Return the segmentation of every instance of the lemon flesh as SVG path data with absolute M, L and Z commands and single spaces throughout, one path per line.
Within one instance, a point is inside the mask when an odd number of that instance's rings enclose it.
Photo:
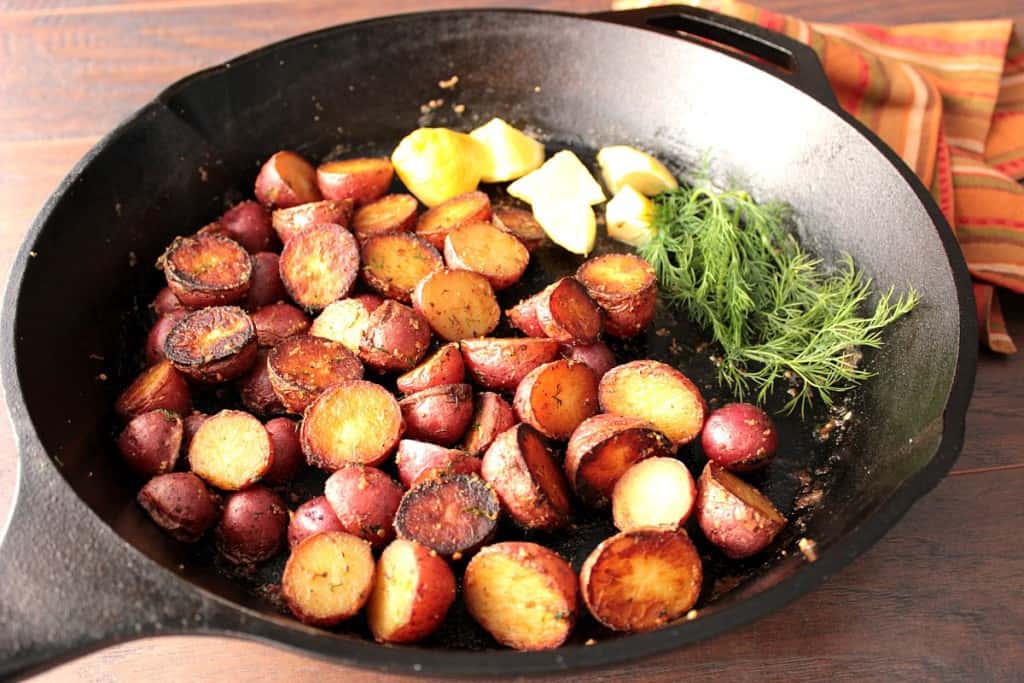
M 651 155 L 630 146 L 620 145 L 602 148 L 596 156 L 605 184 L 614 195 L 627 186 L 631 186 L 640 193 L 649 197 L 664 191 L 678 187 L 678 182 L 663 164 Z
M 634 247 L 643 246 L 651 239 L 655 231 L 653 226 L 654 214 L 654 202 L 627 184 L 606 204 L 606 224 L 609 237 Z
M 483 145 L 488 153 L 482 171 L 482 182 L 504 182 L 517 179 L 538 168 L 543 164 L 545 151 L 543 144 L 499 118 L 493 118 L 487 123 L 471 131 L 469 135 Z
M 599 184 L 575 154 L 567 149 L 555 154 L 540 167 L 512 183 L 508 188 L 508 194 L 532 205 L 559 200 L 570 203 L 596 204 L 605 201 L 606 197 Z
M 550 239 L 555 243 L 573 253 L 587 255 L 593 250 L 596 237 L 596 217 L 590 204 L 573 199 L 544 198 L 532 205 L 534 216 Z

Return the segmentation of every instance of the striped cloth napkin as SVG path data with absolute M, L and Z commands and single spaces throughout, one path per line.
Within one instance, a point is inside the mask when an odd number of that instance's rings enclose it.
M 1017 349 L 1008 334 L 997 296 L 1000 287 L 1024 294 L 1024 187 L 1017 182 L 1024 179 L 1024 50 L 1010 19 L 892 26 L 812 23 L 731 0 L 688 0 L 690 4 L 728 14 L 790 36 L 810 45 L 817 52 L 842 107 L 873 130 L 892 147 L 928 186 L 955 231 L 974 280 L 981 339 L 993 351 L 1012 354 Z M 624 9 L 670 3 L 638 0 L 615 0 L 613 8 Z

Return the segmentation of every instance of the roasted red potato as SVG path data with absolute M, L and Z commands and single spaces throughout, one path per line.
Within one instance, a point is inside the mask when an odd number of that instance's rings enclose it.
M 431 443 L 409 439 L 402 439 L 399 444 L 395 459 L 399 479 L 404 487 L 410 488 L 426 473 L 432 470 L 443 470 L 448 468 L 451 464 L 469 457 L 463 450 L 451 449 Z M 479 474 L 479 461 L 476 470 Z
M 382 197 L 391 185 L 394 173 L 393 166 L 388 158 L 355 158 L 324 163 L 316 169 L 316 180 L 322 194 L 329 199 L 350 199 L 358 206 L 368 204 Z
M 537 306 L 540 300 L 539 295 L 535 295 L 523 300 L 506 312 L 507 318 L 512 326 L 527 336 L 534 338 L 546 338 L 546 334 L 540 324 L 537 315 Z
M 321 310 L 331 303 L 348 295 L 356 279 L 359 269 L 359 249 L 355 239 L 346 229 L 334 224 L 320 224 L 308 228 L 290 239 L 285 246 L 280 257 L 280 275 L 288 293 L 294 301 L 304 308 L 312 312 Z
M 145 355 L 147 366 L 166 360 L 164 345 L 167 336 L 176 324 L 182 320 L 188 312 L 184 309 L 175 309 L 169 313 L 161 315 L 151 328 L 147 336 L 145 344 Z
M 390 233 L 405 233 L 412 232 L 415 228 L 418 215 L 418 201 L 410 194 L 389 194 L 359 208 L 354 214 L 352 222 L 352 229 L 358 239 L 362 240 L 375 235 Z
M 292 515 L 288 530 L 288 537 L 289 547 L 293 548 L 310 536 L 320 533 L 335 531 L 345 531 L 325 496 L 318 496 L 307 501 L 298 507 Z
M 118 398 L 115 404 L 115 411 L 123 420 L 129 420 L 137 415 L 157 409 L 166 409 L 184 416 L 191 412 L 192 406 L 190 389 L 183 375 L 168 361 L 162 361 L 148 367 L 140 373 Z
M 510 233 L 522 242 L 528 251 L 532 252 L 545 241 L 546 235 L 543 229 L 534 217 L 531 211 L 510 207 L 497 207 L 493 209 L 492 221 L 496 226 Z
M 413 306 L 428 322 L 433 330 L 442 338 L 448 341 L 455 341 L 484 336 L 494 330 L 500 320 L 501 310 L 497 302 L 493 289 L 486 278 L 470 271 L 442 269 L 431 273 L 418 282 L 412 296 Z
M 175 413 L 165 410 L 156 410 L 139 415 L 132 419 L 121 433 L 117 441 L 118 448 L 126 464 L 136 473 L 146 477 L 150 477 L 172 471 L 179 457 L 183 432 L 182 418 Z
M 416 367 L 397 378 L 396 383 L 397 389 L 406 395 L 444 384 L 458 384 L 465 381 L 465 367 L 458 343 L 450 343 L 442 346 L 432 355 Z
M 729 403 L 711 412 L 704 425 L 701 435 L 701 444 L 706 456 L 720 465 L 734 472 L 752 472 L 767 466 L 774 457 L 778 446 L 778 434 L 774 422 L 763 409 L 748 403 Z
M 768 547 L 786 524 L 786 520 L 766 496 L 716 463 L 708 462 L 699 478 L 696 505 L 696 519 L 705 536 L 727 556 L 736 559 L 746 558 L 756 554 Z
M 251 254 L 255 254 L 269 250 L 274 242 L 274 233 L 271 223 L 271 216 L 265 207 L 254 201 L 243 201 L 226 211 L 217 221 L 225 235 L 239 243 Z
M 312 402 L 326 390 L 347 380 L 362 379 L 364 370 L 359 359 L 338 342 L 309 335 L 296 335 L 282 341 L 270 351 L 267 361 L 270 381 L 281 402 L 288 411 L 298 414 L 303 412 Z
M 183 418 L 182 423 L 182 436 L 180 450 L 181 454 L 187 455 L 188 449 L 195 434 L 203 423 L 208 419 L 209 415 L 199 412 L 195 412 Z
M 465 223 L 491 220 L 492 212 L 490 200 L 487 194 L 479 191 L 473 191 L 452 198 L 430 209 L 420 216 L 415 232 L 428 241 L 439 251 L 444 249 L 445 238 L 450 231 Z
M 235 241 L 220 235 L 198 234 L 190 237 L 176 237 L 158 261 L 158 266 L 162 268 L 171 291 L 184 306 L 194 308 L 237 303 L 244 300 L 249 290 L 253 267 L 250 255 Z
M 635 463 L 618 479 L 612 494 L 612 508 L 614 524 L 621 531 L 630 531 L 641 528 L 660 528 L 677 529 L 684 525 L 692 513 L 696 497 L 696 489 L 693 478 L 685 464 L 672 457 L 651 457 Z
M 427 480 L 455 474 L 469 474 L 480 475 L 482 466 L 482 462 L 480 458 L 466 455 L 460 458 L 454 458 L 449 462 L 438 467 L 432 467 L 425 470 L 417 477 L 412 482 L 410 488 L 422 482 Z
M 240 308 L 232 306 L 215 306 L 201 309 L 189 313 L 170 330 L 164 342 L 164 354 L 180 372 L 197 381 L 205 383 L 220 383 L 240 377 L 251 368 L 257 357 L 257 345 L 256 328 L 251 318 Z
M 477 221 L 463 224 L 451 230 L 444 239 L 444 258 L 449 268 L 476 272 L 486 277 L 495 290 L 505 289 L 513 285 L 521 279 L 529 263 L 529 251 L 516 237 L 488 222 Z
M 317 201 L 323 198 L 317 186 L 317 173 L 310 163 L 293 151 L 279 151 L 270 157 L 263 165 L 255 181 L 255 197 L 265 206 L 272 208 L 286 208 Z
M 459 559 L 478 548 L 493 535 L 500 511 L 500 504 L 494 489 L 477 474 L 445 474 L 423 480 L 407 491 L 403 497 L 395 518 L 395 529 L 400 538 L 415 541 L 443 555 Z
M 370 314 L 384 301 L 381 297 L 371 294 L 364 294 L 331 303 L 317 316 L 309 330 L 310 334 L 339 342 L 352 352 L 358 354 L 363 334 L 370 323 Z
M 167 285 L 159 290 L 150 306 L 157 315 L 165 315 L 182 310 L 186 310 L 185 306 L 180 302 Z
M 287 296 L 279 271 L 279 255 L 272 252 L 260 252 L 252 255 L 253 270 L 250 280 L 250 285 L 245 302 L 247 309 L 251 311 L 285 300 Z
M 465 436 L 463 448 L 471 455 L 482 455 L 493 442 L 498 435 L 512 427 L 516 422 L 515 414 L 512 406 L 499 395 L 491 392 L 483 392 L 477 394 L 473 418 Z
M 616 365 L 616 360 L 611 350 L 603 342 L 599 341 L 588 345 L 562 345 L 561 350 L 562 357 L 582 363 L 592 370 L 599 381 L 604 375 Z
M 411 302 L 412 293 L 418 283 L 427 275 L 444 267 L 444 263 L 438 251 L 426 241 L 415 235 L 407 233 L 391 233 L 371 236 L 363 241 L 361 252 L 362 276 L 367 285 L 386 297 L 407 303 Z
M 223 410 L 206 419 L 193 436 L 188 453 L 188 458 L 192 471 L 216 488 L 228 491 L 236 491 L 249 487 L 260 479 L 271 467 L 274 457 L 273 442 L 260 420 L 244 412 L 233 410 Z
M 584 286 L 590 296 L 605 313 L 605 331 L 612 336 L 626 338 L 637 335 L 649 326 L 654 317 L 658 291 L 655 273 L 651 265 L 636 255 L 615 253 L 596 257 L 588 260 L 578 268 L 576 277 Z
M 276 303 L 261 307 L 250 315 L 255 327 L 257 342 L 260 347 L 269 348 L 275 347 L 285 339 L 293 336 L 306 333 L 311 328 L 311 320 L 302 310 L 288 303 Z
M 200 478 L 191 472 L 173 472 L 153 477 L 138 493 L 137 501 L 157 525 L 177 540 L 188 543 L 196 542 L 216 523 L 220 512 L 220 499 L 209 490 Z
M 578 281 L 572 278 L 562 278 L 535 295 L 537 299 L 534 309 L 539 327 L 547 337 L 564 344 L 591 344 L 597 341 L 602 331 L 603 323 L 601 310 Z
M 272 225 L 282 244 L 286 244 L 295 235 L 314 225 L 327 224 L 335 224 L 347 229 L 351 223 L 353 215 L 353 202 L 349 200 L 323 200 L 304 204 L 289 208 L 275 210 L 272 214 Z
M 303 451 L 311 465 L 333 472 L 346 463 L 366 464 L 372 466 L 382 463 L 395 449 L 405 429 L 398 402 L 387 390 L 376 384 L 361 380 L 350 380 L 328 390 L 306 410 L 300 433 Z
M 374 548 L 381 548 L 394 538 L 393 521 L 404 491 L 401 486 L 377 468 L 355 464 L 346 464 L 334 472 L 327 480 L 325 486 L 325 495 L 345 531 L 368 541 Z
M 504 508 L 517 523 L 524 528 L 552 531 L 568 524 L 570 509 L 568 488 L 561 469 L 548 449 L 540 433 L 528 425 L 520 424 L 498 435 L 483 457 L 480 475 L 494 487 Z
M 239 396 L 244 407 L 253 414 L 264 417 L 281 414 L 287 412 L 271 383 L 267 358 L 269 354 L 269 349 L 259 349 L 256 361 L 247 373 L 239 379 L 238 384 Z
M 399 403 L 406 426 L 406 434 L 409 438 L 431 442 L 446 446 L 451 446 L 459 442 L 465 433 L 472 419 L 474 410 L 472 387 L 467 384 L 449 384 L 432 387 L 403 398 Z
M 380 556 L 374 588 L 367 606 L 367 621 L 377 642 L 406 643 L 418 641 L 432 634 L 444 619 L 456 596 L 455 577 L 447 562 L 429 549 L 412 541 L 398 539 L 391 543 Z
M 281 591 L 290 610 L 303 623 L 324 627 L 333 626 L 356 614 L 367 602 L 374 584 L 375 565 L 370 546 L 365 540 L 341 531 L 328 531 L 310 536 L 293 548 L 282 575 Z
M 559 346 L 557 342 L 542 338 L 482 338 L 465 340 L 460 343 L 460 347 L 468 374 L 473 381 L 485 388 L 500 391 L 514 392 L 524 377 L 541 365 L 557 360 L 559 353 Z
M 254 486 L 227 496 L 221 518 L 215 530 L 215 536 L 218 549 L 224 557 L 234 564 L 254 564 L 266 561 L 275 555 L 283 546 L 289 523 L 289 511 L 279 496 L 262 486 Z
M 605 374 L 600 382 L 599 395 L 601 409 L 606 412 L 637 418 L 651 423 L 677 446 L 687 444 L 699 435 L 703 426 L 707 409 L 705 401 L 696 385 L 681 372 L 666 364 L 651 360 L 638 360 L 618 366 Z
M 299 437 L 298 424 L 289 418 L 279 417 L 266 422 L 265 427 L 273 444 L 274 456 L 271 466 L 262 477 L 262 482 L 266 484 L 277 485 L 285 484 L 291 481 L 305 462 Z
M 360 343 L 359 356 L 367 365 L 381 372 L 397 371 L 402 372 L 412 369 L 419 363 L 429 348 L 431 337 L 429 325 L 416 310 L 392 300 L 387 300 L 371 313 Z
M 488 546 L 480 550 L 467 565 L 463 582 L 463 594 L 469 614 L 501 644 L 520 650 L 543 650 L 556 648 L 564 643 L 575 625 L 579 608 L 577 577 L 568 563 L 552 550 L 530 542 L 504 542 Z
M 648 457 L 668 457 L 674 455 L 675 449 L 665 436 L 653 428 L 650 424 L 639 419 L 610 414 L 599 414 L 586 420 L 573 432 L 567 447 L 564 466 L 570 485 L 581 500 L 594 507 L 605 507 L 611 499 L 614 487 L 621 476 L 634 464 Z
M 516 390 L 513 404 L 517 417 L 551 439 L 567 440 L 582 422 L 596 413 L 598 408 L 598 382 L 591 369 L 584 364 L 562 359 L 537 367 L 524 378 Z

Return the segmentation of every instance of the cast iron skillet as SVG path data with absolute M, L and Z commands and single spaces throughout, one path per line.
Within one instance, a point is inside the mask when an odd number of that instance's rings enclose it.
M 890 150 L 839 109 L 812 51 L 798 43 L 732 19 L 679 7 L 586 17 L 518 11 L 456 11 L 392 17 L 342 26 L 279 43 L 191 77 L 168 89 L 97 145 L 66 178 L 39 215 L 15 261 L 4 305 L 3 383 L 20 448 L 17 501 L 0 553 L 0 674 L 19 676 L 117 641 L 163 633 L 214 633 L 257 639 L 342 663 L 380 670 L 442 674 L 522 674 L 608 665 L 677 648 L 755 619 L 802 595 L 864 551 L 949 470 L 960 449 L 976 364 L 976 332 L 967 272 L 950 230 L 926 191 Z M 649 634 L 615 638 L 584 618 L 572 643 L 552 652 L 524 653 L 498 650 L 457 610 L 443 631 L 419 647 L 383 647 L 364 640 L 359 623 L 338 634 L 303 627 L 254 596 L 260 576 L 246 585 L 216 572 L 201 550 L 185 549 L 156 531 L 132 501 L 139 484 L 112 463 L 112 400 L 137 368 L 138 312 L 160 285 L 153 261 L 173 235 L 195 229 L 248 192 L 260 161 L 279 148 L 294 148 L 315 159 L 365 151 L 385 152 L 419 122 L 469 127 L 494 115 L 532 126 L 556 147 L 573 146 L 586 156 L 603 144 L 632 143 L 647 148 L 685 173 L 710 151 L 713 177 L 737 179 L 760 198 L 782 198 L 794 205 L 798 234 L 811 250 L 828 260 L 849 251 L 880 287 L 914 285 L 924 297 L 916 312 L 887 332 L 886 350 L 865 360 L 879 375 L 847 402 L 854 418 L 843 432 L 819 444 L 811 434 L 825 414 L 782 422 L 784 453 L 760 483 L 794 519 L 774 551 L 747 564 L 719 566 L 713 552 L 701 547 L 718 582 L 709 585 L 700 618 Z M 664 358 L 699 378 L 710 397 L 718 396 L 707 356 L 686 321 L 662 310 L 657 325 L 669 331 L 615 350 Z M 608 527 L 581 515 L 577 532 L 559 546 L 577 565 Z M 575 261 L 551 249 L 538 254 L 526 290 L 575 267 Z M 440 96 L 467 105 L 461 118 L 445 106 L 421 119 L 420 105 Z M 820 558 L 811 564 L 794 548 L 801 535 L 816 540 Z M 462 78 L 457 92 L 439 91 L 436 83 L 456 73 Z M 697 468 L 701 455 L 687 450 L 683 457 Z

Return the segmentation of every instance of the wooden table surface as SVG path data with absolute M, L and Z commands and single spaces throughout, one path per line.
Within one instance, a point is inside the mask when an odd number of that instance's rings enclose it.
M 622 680 L 669 681 L 727 676 L 733 680 L 1020 680 L 1024 675 L 1024 435 L 1024 353 L 1010 359 L 982 353 L 963 453 L 952 474 L 906 516 L 881 542 L 818 590 L 771 616 L 709 642 L 625 668 L 572 677 L 578 681 Z M 314 29 L 370 16 L 441 7 L 518 4 L 513 1 L 313 0 L 3 0 L 0 7 L 0 272 L 4 273 L 34 214 L 72 164 L 110 128 L 177 78 L 269 42 Z M 251 682 L 400 680 L 333 666 L 261 645 L 218 638 L 172 637 L 132 642 L 87 656 L 37 677 L 39 682 L 243 680 Z M 1013 16 L 1024 29 L 1024 7 L 1019 0 L 923 0 L 915 3 L 886 0 L 763 0 L 762 5 L 819 20 L 891 23 Z M 14 449 L 7 420 L 0 422 L 0 515 L 6 515 L 13 487 Z M 550 0 L 518 5 L 592 12 L 606 7 L 604 0 Z M 1011 331 L 1024 343 L 1024 297 L 1004 297 Z

